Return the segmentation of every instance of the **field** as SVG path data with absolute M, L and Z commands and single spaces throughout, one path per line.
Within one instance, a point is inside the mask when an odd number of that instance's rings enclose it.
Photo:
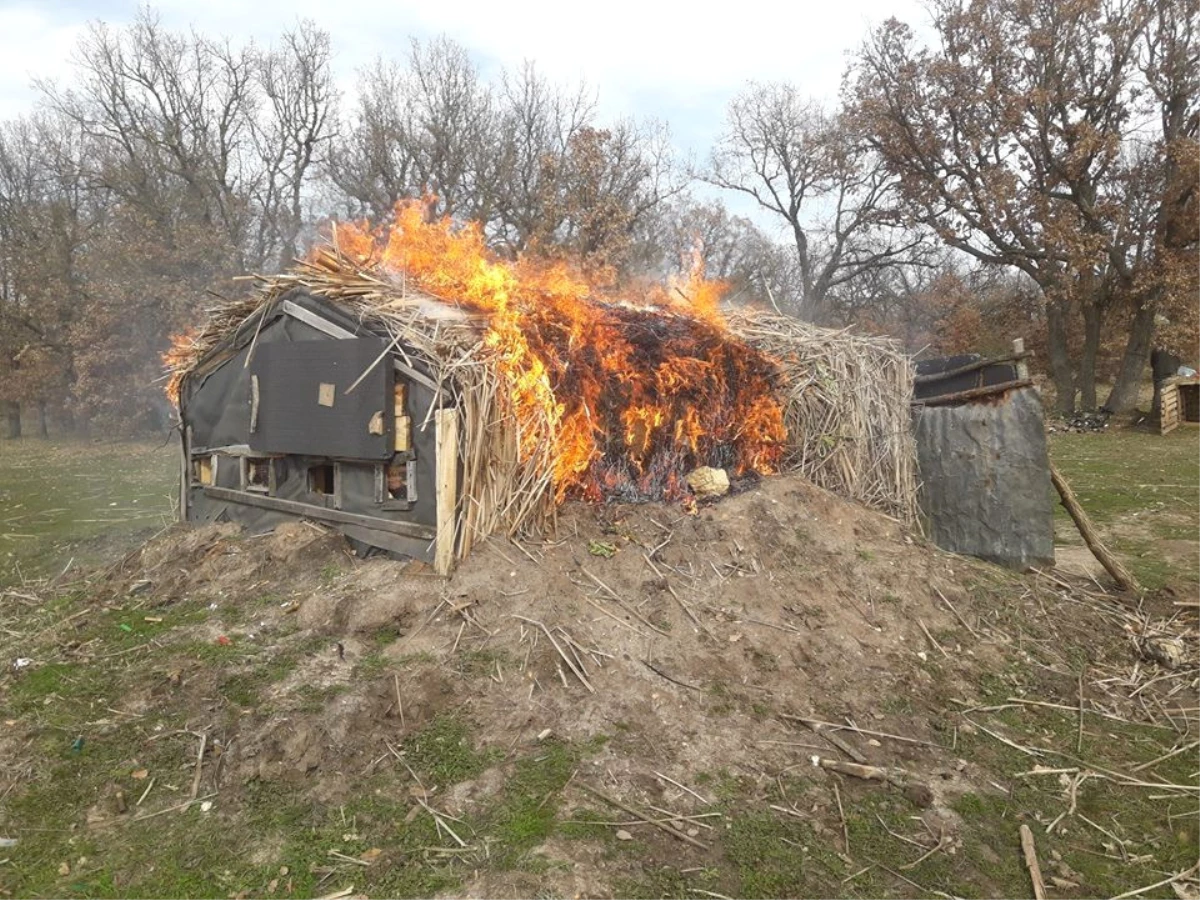
M 1200 436 L 1194 428 L 1182 428 L 1166 436 L 1141 431 L 1115 430 L 1099 434 L 1064 433 L 1051 436 L 1051 455 L 1075 490 L 1079 499 L 1114 551 L 1122 558 L 1143 586 L 1154 591 L 1168 586 L 1184 597 L 1196 597 L 1200 591 L 1200 546 L 1197 541 L 1200 530 Z M 1064 508 L 1056 508 L 1056 544 L 1071 548 L 1082 547 L 1082 541 Z
M 1197 597 L 1200 472 L 1197 434 L 1112 433 L 1053 435 L 1050 451 L 1104 536 L 1149 591 L 1136 609 L 1108 597 L 1064 516 L 1056 525 L 1063 559 L 1047 576 L 1020 576 L 937 551 L 886 520 L 792 479 L 776 479 L 689 517 L 667 506 L 567 508 L 555 544 L 490 542 L 476 550 L 449 584 L 397 561 L 352 559 L 335 536 L 303 524 L 251 539 L 222 526 L 167 530 L 175 466 L 170 446 L 0 444 L 0 545 L 8 587 L 0 586 L 0 707 L 0 839 L 0 896 L 484 896 L 773 897 L 1031 896 L 1017 830 L 1031 828 L 1049 897 L 1114 896 L 1154 884 L 1142 897 L 1190 896 L 1198 849 L 1195 649 L 1173 670 L 1144 657 L 1146 643 L 1194 628 L 1194 615 L 1174 603 Z
M 102 561 L 107 554 L 125 552 L 134 536 L 149 536 L 174 520 L 178 462 L 174 443 L 136 443 L 53 442 L 34 440 L 0 442 L 0 586 L 50 574 L 51 569 L 61 570 L 73 557 L 79 566 Z

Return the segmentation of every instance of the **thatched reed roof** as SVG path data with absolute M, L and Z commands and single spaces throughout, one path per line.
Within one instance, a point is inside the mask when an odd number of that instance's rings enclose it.
M 215 306 L 201 327 L 179 339 L 167 359 L 174 387 L 235 331 L 284 295 L 298 288 L 324 299 L 395 343 L 401 353 L 413 354 L 459 408 L 460 457 L 462 468 L 457 556 L 465 555 L 474 543 L 497 531 L 512 534 L 543 531 L 553 522 L 556 505 L 554 449 L 558 424 L 551 416 L 515 415 L 513 399 L 518 387 L 485 341 L 491 317 L 415 286 L 403 276 L 363 269 L 333 249 L 326 249 L 279 275 L 258 278 L 258 290 L 246 297 Z M 772 384 L 787 430 L 780 468 L 800 472 L 819 485 L 911 524 L 916 518 L 915 454 L 908 422 L 913 373 L 910 361 L 891 340 L 815 327 L 781 315 L 740 309 L 724 315 L 731 337 L 760 351 L 773 362 Z

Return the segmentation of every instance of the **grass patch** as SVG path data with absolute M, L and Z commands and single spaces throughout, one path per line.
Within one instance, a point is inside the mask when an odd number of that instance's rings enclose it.
M 1196 552 L 1167 556 L 1155 539 L 1195 541 L 1200 528 L 1200 435 L 1194 429 L 1179 429 L 1166 436 L 1123 428 L 1099 434 L 1056 433 L 1050 436 L 1050 455 L 1071 484 L 1079 500 L 1114 552 L 1121 556 L 1144 587 L 1153 590 L 1168 586 L 1194 594 L 1200 586 L 1200 561 Z M 1060 543 L 1080 544 L 1074 525 L 1055 495 L 1055 532 Z
M 447 787 L 478 775 L 496 760 L 496 753 L 476 750 L 473 745 L 469 728 L 465 722 L 453 715 L 440 715 L 422 729 L 404 740 L 402 750 L 408 764 L 420 775 L 427 786 Z

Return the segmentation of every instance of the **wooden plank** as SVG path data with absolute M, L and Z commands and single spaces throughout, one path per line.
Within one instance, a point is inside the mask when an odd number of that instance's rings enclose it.
M 1169 380 L 1162 385 L 1162 395 L 1160 401 L 1160 434 L 1166 435 L 1178 427 L 1180 420 L 1179 398 L 1178 385 Z
M 435 411 L 437 539 L 434 568 L 439 575 L 448 575 L 453 564 L 457 498 L 458 444 L 457 435 L 457 409 L 452 408 Z
M 395 417 L 394 424 L 394 452 L 404 452 L 411 449 L 411 419 L 407 416 L 401 415 Z
M 251 397 L 250 434 L 256 433 L 257 427 L 260 398 L 259 382 L 257 375 L 251 375 Z
M 409 522 L 398 521 L 323 507 L 301 502 L 269 497 L 216 487 L 204 487 L 205 495 L 216 499 L 283 512 L 337 524 L 350 524 L 429 541 L 436 537 L 436 532 L 427 526 Z
M 181 462 L 179 496 L 180 505 L 179 510 L 179 521 L 183 522 L 187 521 L 188 513 L 188 495 L 190 484 L 190 456 L 188 448 L 191 429 L 189 425 L 185 428 L 180 427 L 180 456 Z
M 345 524 L 340 528 L 347 536 L 379 548 L 427 562 L 431 560 L 430 547 L 431 542 L 354 525 Z

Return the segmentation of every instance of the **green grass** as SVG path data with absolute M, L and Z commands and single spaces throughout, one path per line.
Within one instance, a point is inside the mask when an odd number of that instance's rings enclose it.
M 1195 550 L 1168 555 L 1157 542 L 1163 539 L 1196 542 L 1200 529 L 1200 433 L 1191 428 L 1181 428 L 1165 436 L 1143 431 L 1115 430 L 1098 434 L 1059 433 L 1050 436 L 1050 455 L 1071 485 L 1080 502 L 1114 552 L 1120 556 L 1143 586 L 1152 590 L 1168 586 L 1193 596 L 1200 585 L 1200 554 Z M 1059 542 L 1075 544 L 1081 543 L 1073 523 L 1055 495 L 1055 530 Z
M 79 545 L 92 539 L 121 537 L 160 528 L 172 520 L 173 498 L 177 496 L 178 458 L 175 443 L 108 443 L 27 439 L 0 442 L 0 586 L 61 569 L 72 555 L 78 564 L 104 559 L 109 555 L 102 546 Z
M 484 771 L 495 759 L 495 753 L 475 750 L 468 724 L 460 718 L 444 713 L 419 731 L 405 739 L 402 745 L 402 751 L 409 765 L 421 776 L 427 787 L 444 787 L 459 783 Z

